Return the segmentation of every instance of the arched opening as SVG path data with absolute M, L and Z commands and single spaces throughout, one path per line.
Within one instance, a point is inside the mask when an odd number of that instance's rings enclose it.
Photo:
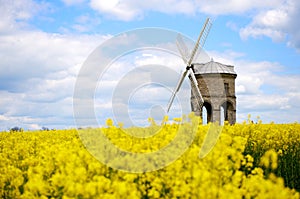
M 201 112 L 202 119 L 202 123 L 205 124 L 209 124 L 207 123 L 212 122 L 212 107 L 210 103 L 206 102 L 204 102 L 202 109 L 202 114 Z
M 225 111 L 223 106 L 221 106 L 220 109 L 220 125 L 224 125 L 225 117 L 225 112 L 223 111 Z
M 205 106 L 203 106 L 202 111 L 202 124 L 207 124 L 208 123 L 207 120 L 207 110 Z
M 222 124 L 226 121 L 227 121 L 231 124 L 234 124 L 234 117 L 233 119 L 234 108 L 231 102 L 227 101 L 226 101 L 221 105 L 220 110 L 220 121 L 221 119 L 220 123 Z

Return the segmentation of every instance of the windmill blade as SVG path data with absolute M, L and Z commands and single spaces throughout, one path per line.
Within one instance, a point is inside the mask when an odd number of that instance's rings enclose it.
M 185 77 L 186 77 L 188 70 L 185 70 L 182 74 L 174 91 L 170 99 L 167 109 L 167 113 L 168 113 L 170 109 L 175 97 L 181 86 L 183 82 Z
M 180 34 L 178 34 L 176 40 L 176 44 L 182 58 L 185 64 L 187 64 L 189 55 L 189 52 L 187 47 L 183 40 L 182 35 Z
M 212 25 L 212 24 L 209 18 L 207 18 L 205 23 L 200 33 L 194 48 L 192 52 L 189 60 L 187 65 L 190 66 L 199 47 L 200 46 L 202 48 L 204 44 L 209 33 L 210 29 Z
M 195 97 L 199 106 L 200 108 L 201 106 L 202 105 L 204 101 L 202 97 L 201 93 L 199 89 L 197 81 L 193 71 L 191 70 L 190 69 L 190 73 L 189 75 L 191 83 L 191 87 L 193 96 Z

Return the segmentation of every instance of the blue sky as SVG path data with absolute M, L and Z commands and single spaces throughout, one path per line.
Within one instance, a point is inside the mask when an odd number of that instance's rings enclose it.
M 129 0 L 125 1 L 119 0 L 59 0 L 51 1 L 17 0 L 8 1 L 0 0 L 0 100 L 0 130 L 6 130 L 16 125 L 28 129 L 39 129 L 44 126 L 51 128 L 69 128 L 75 126 L 73 115 L 73 93 L 77 77 L 84 62 L 93 51 L 104 42 L 123 32 L 138 28 L 153 27 L 172 30 L 190 38 L 196 40 L 206 17 L 211 17 L 213 21 L 213 26 L 204 47 L 206 53 L 216 61 L 226 64 L 234 65 L 238 76 L 236 81 L 237 107 L 237 121 L 242 122 L 250 113 L 255 121 L 258 115 L 265 122 L 287 123 L 300 121 L 300 90 L 299 86 L 300 78 L 300 32 L 299 28 L 300 4 L 297 0 L 272 0 L 260 1 L 220 0 L 216 1 L 202 0 L 157 0 L 147 1 Z M 130 71 L 130 67 L 148 64 L 165 64 L 180 73 L 182 61 L 164 53 L 149 51 L 136 52 L 115 62 L 107 72 L 105 81 L 97 87 L 96 94 L 100 88 L 101 94 L 95 96 L 95 112 L 100 123 L 110 116 L 111 104 L 111 91 L 118 85 L 118 81 Z M 131 101 L 126 108 L 134 108 L 129 111 L 133 120 L 146 119 L 148 113 L 161 115 L 163 111 L 159 107 L 160 102 L 164 107 L 170 93 L 161 91 L 161 87 L 145 87 L 132 95 Z M 111 78 L 110 73 L 114 73 L 113 67 L 118 70 L 118 78 Z M 150 102 L 156 102 L 146 105 L 152 109 L 145 112 L 143 103 Z M 143 94 L 151 91 L 151 95 L 143 101 Z M 127 118 L 119 117 L 118 122 L 122 120 Z

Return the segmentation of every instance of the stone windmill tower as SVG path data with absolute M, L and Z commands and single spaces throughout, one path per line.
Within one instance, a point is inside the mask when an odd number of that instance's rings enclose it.
M 235 84 L 236 74 L 233 66 L 221 64 L 212 60 L 210 62 L 201 64 L 193 63 L 196 54 L 199 47 L 202 48 L 209 32 L 212 24 L 208 17 L 200 33 L 194 48 L 190 53 L 180 34 L 178 36 L 176 42 L 179 52 L 186 66 L 186 70 L 183 72 L 171 97 L 167 109 L 168 114 L 176 94 L 179 90 L 186 76 L 189 77 L 191 85 L 191 105 L 192 111 L 198 115 L 203 117 L 204 110 L 206 110 L 206 122 L 218 122 L 227 121 L 233 125 L 236 121 L 236 107 Z
M 191 101 L 191 105 L 192 111 L 198 115 L 203 116 L 204 109 L 206 109 L 206 122 L 216 122 L 227 121 L 231 124 L 234 124 L 236 121 L 236 107 L 235 84 L 235 80 L 237 76 L 234 70 L 234 67 L 230 65 L 225 65 L 211 60 L 210 62 L 202 64 L 194 64 L 194 69 L 199 88 L 203 98 L 203 102 L 200 108 L 192 91 Z

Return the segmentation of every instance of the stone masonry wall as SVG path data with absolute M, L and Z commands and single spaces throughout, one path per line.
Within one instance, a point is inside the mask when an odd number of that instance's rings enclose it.
M 205 102 L 209 103 L 212 107 L 212 122 L 220 121 L 220 108 L 223 104 L 228 110 L 228 121 L 232 124 L 236 122 L 236 105 L 235 86 L 235 82 L 236 74 L 204 74 L 200 75 L 196 75 L 200 91 Z M 192 111 L 196 112 L 197 115 L 202 115 L 201 110 L 202 112 L 202 107 L 197 106 L 195 109 L 195 100 L 192 95 L 191 99 L 192 107 Z M 228 89 L 224 88 L 227 87 Z

